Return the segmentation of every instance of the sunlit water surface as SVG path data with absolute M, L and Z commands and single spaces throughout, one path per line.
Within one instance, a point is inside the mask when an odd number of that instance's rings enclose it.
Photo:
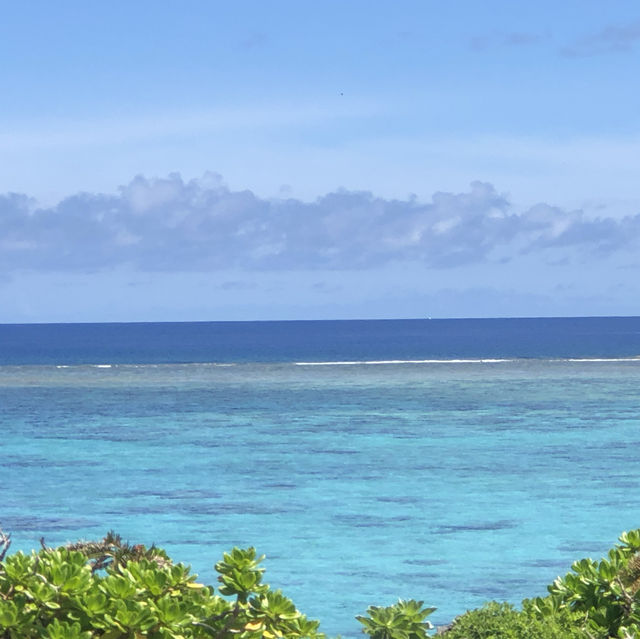
M 438 608 L 432 619 L 441 624 L 489 599 L 510 600 L 545 594 L 545 586 L 580 556 L 602 556 L 623 530 L 640 526 L 640 430 L 639 403 L 640 361 L 513 360 L 509 361 L 315 366 L 269 363 L 224 365 L 190 364 L 95 366 L 0 366 L 0 393 L 2 444 L 0 525 L 13 536 L 13 550 L 36 548 L 42 535 L 48 544 L 101 536 L 113 528 L 131 541 L 162 545 L 176 559 L 191 564 L 203 582 L 214 582 L 213 563 L 230 547 L 252 545 L 267 555 L 265 580 L 291 597 L 303 612 L 322 621 L 321 629 L 330 634 L 357 635 L 360 627 L 353 617 L 371 604 L 386 605 L 400 597 L 421 599 Z

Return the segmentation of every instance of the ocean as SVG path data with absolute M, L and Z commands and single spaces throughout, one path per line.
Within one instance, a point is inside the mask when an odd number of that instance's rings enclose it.
M 400 598 L 415 598 L 438 608 L 431 618 L 438 625 L 490 599 L 512 601 L 545 594 L 547 586 L 577 558 L 602 556 L 623 530 L 640 527 L 640 317 L 611 318 L 12 325 L 0 325 L 1 527 L 13 536 L 12 550 L 38 548 L 41 536 L 50 546 L 82 538 L 99 538 L 112 528 L 133 543 L 162 545 L 175 560 L 191 564 L 204 583 L 215 583 L 213 565 L 230 547 L 252 545 L 267 556 L 265 581 L 289 596 L 330 635 L 359 636 L 358 616 L 370 605 L 387 605 Z

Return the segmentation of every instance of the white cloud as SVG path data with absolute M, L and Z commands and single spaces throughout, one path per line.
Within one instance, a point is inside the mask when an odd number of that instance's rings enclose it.
M 514 210 L 508 198 L 488 183 L 474 182 L 466 193 L 436 192 L 429 201 L 383 199 L 369 192 L 335 191 L 308 203 L 295 199 L 264 199 L 249 191 L 231 191 L 217 174 L 208 174 L 199 180 L 184 181 L 177 173 L 162 179 L 147 179 L 139 175 L 115 195 L 81 193 L 67 198 L 55 206 L 37 209 L 29 197 L 12 194 L 0 197 L 0 262 L 5 271 L 20 270 L 82 271 L 127 266 L 139 271 L 213 271 L 232 268 L 246 270 L 367 269 L 406 261 L 440 269 L 495 260 L 508 260 L 520 254 L 552 251 L 554 260 L 570 254 L 584 260 L 637 246 L 640 239 L 640 214 L 619 219 L 586 216 L 582 211 L 568 211 L 542 203 L 520 212 Z
M 626 24 L 608 25 L 596 32 L 584 36 L 568 46 L 564 47 L 561 51 L 564 55 L 571 56 L 590 56 L 602 54 L 625 52 L 631 51 L 640 40 L 640 19 Z

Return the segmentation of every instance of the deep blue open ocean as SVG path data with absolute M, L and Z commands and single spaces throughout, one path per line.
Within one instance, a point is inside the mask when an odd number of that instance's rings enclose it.
M 489 599 L 513 601 L 545 594 L 545 587 L 581 556 L 602 556 L 622 531 L 640 526 L 640 318 L 533 319 L 27 325 L 0 325 L 0 526 L 13 537 L 13 550 L 37 547 L 41 536 L 51 545 L 82 538 L 98 538 L 112 528 L 134 543 L 159 544 L 175 559 L 191 564 L 203 582 L 214 583 L 213 565 L 232 545 L 253 546 L 267 555 L 265 581 L 285 592 L 330 635 L 358 636 L 360 626 L 354 618 L 371 604 L 387 605 L 399 598 L 418 598 L 437 608 L 431 619 L 439 625 Z

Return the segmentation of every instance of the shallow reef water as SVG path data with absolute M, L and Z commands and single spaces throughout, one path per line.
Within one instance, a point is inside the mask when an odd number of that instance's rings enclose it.
M 361 634 L 354 617 L 372 604 L 385 606 L 400 597 L 420 599 L 437 608 L 431 619 L 438 625 L 489 599 L 513 601 L 544 594 L 546 585 L 582 556 L 601 557 L 624 529 L 640 527 L 640 419 L 639 414 L 640 360 L 625 356 L 521 358 L 499 352 L 484 361 L 458 352 L 450 360 L 401 363 L 308 365 L 303 358 L 292 361 L 149 363 L 7 363 L 0 367 L 2 528 L 13 535 L 12 550 L 36 548 L 42 535 L 50 546 L 82 538 L 98 538 L 111 528 L 132 542 L 161 545 L 174 559 L 191 564 L 203 582 L 214 583 L 213 565 L 232 545 L 253 546 L 267 555 L 265 580 L 291 597 L 302 611 L 321 620 L 324 632 L 352 637 Z M 372 352 L 367 361 L 387 361 L 386 353 Z M 427 351 L 409 359 L 432 360 Z

